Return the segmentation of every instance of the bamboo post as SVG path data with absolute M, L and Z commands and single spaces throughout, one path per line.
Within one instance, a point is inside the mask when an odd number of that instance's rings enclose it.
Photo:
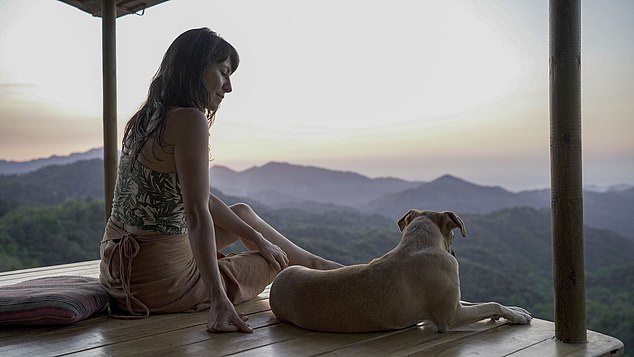
M 117 103 L 116 80 L 116 7 L 115 0 L 102 0 L 102 48 L 103 74 L 103 130 L 104 152 L 104 197 L 105 215 L 106 221 L 109 217 L 111 212 L 113 193 L 115 187 L 118 161 L 117 154 Z
M 587 341 L 586 326 L 584 266 L 583 247 L 583 209 L 581 135 L 581 11 L 580 0 L 550 0 L 550 135 L 553 268 L 555 328 L 556 337 L 564 343 L 583 343 Z

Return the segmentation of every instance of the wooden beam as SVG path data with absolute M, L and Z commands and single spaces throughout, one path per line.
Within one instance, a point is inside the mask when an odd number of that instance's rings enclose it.
M 104 152 L 104 204 L 106 221 L 109 217 L 111 212 L 113 194 L 115 186 L 116 180 L 118 160 L 117 153 L 117 102 L 116 79 L 116 5 L 115 0 L 102 0 L 102 50 L 103 72 L 103 130 Z
M 143 15 L 146 9 L 170 0 L 115 0 L 116 12 L 116 17 L 120 17 L 125 15 L 132 14 Z M 58 0 L 72 6 L 93 16 L 98 17 L 102 17 L 103 10 L 102 7 L 103 4 L 101 0 Z
M 586 326 L 584 262 L 583 249 L 583 213 L 581 119 L 581 9 L 580 0 L 550 0 L 550 128 L 552 228 L 555 334 L 558 339 L 567 343 L 583 343 L 587 341 Z

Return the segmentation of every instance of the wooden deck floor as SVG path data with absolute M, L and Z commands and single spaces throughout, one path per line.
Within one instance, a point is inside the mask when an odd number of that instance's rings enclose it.
M 444 333 L 437 333 L 425 327 L 415 327 L 394 331 L 358 334 L 336 334 L 307 331 L 276 320 L 269 307 L 267 290 L 257 298 L 239 305 L 237 309 L 249 316 L 249 321 L 254 330 L 253 334 L 232 333 L 214 334 L 206 332 L 206 312 L 181 314 L 159 315 L 139 320 L 121 320 L 110 318 L 103 314 L 72 325 L 60 327 L 0 327 L 0 356 L 145 356 L 214 356 L 237 355 L 278 356 L 400 356 L 404 355 L 447 356 L 477 355 L 482 356 L 584 356 L 622 355 L 623 344 L 614 338 L 588 330 L 589 344 L 573 345 L 558 342 L 554 337 L 554 323 L 535 318 L 530 326 L 516 326 L 498 322 L 484 321 Z M 98 260 L 80 263 L 0 273 L 0 286 L 38 277 L 64 275 L 98 276 Z

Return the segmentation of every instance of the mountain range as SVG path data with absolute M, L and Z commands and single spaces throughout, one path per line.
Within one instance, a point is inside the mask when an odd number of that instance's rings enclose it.
M 379 214 L 396 220 L 411 208 L 437 210 L 449 210 L 459 213 L 488 213 L 507 208 L 528 207 L 539 209 L 550 208 L 551 197 L 548 189 L 511 192 L 500 187 L 477 185 L 451 175 L 445 175 L 429 182 L 415 182 L 392 178 L 370 178 L 351 172 L 335 171 L 313 167 L 271 162 L 262 166 L 252 168 L 239 172 L 220 166 L 211 167 L 210 174 L 212 186 L 224 193 L 259 201 L 273 208 L 293 208 L 311 211 L 322 211 L 326 209 L 355 210 L 366 213 Z M 628 238 L 634 239 L 634 187 L 628 186 L 618 190 L 614 189 L 603 192 L 584 191 L 584 221 L 587 226 L 610 230 Z
M 451 175 L 445 175 L 429 182 L 409 181 L 391 177 L 371 178 L 349 171 L 339 171 L 315 167 L 276 162 L 271 162 L 261 166 L 255 166 L 243 171 L 237 171 L 215 164 L 210 170 L 210 183 L 215 190 L 276 209 L 294 209 L 314 212 L 337 211 L 353 211 L 361 213 L 376 214 L 395 219 L 411 208 L 438 210 L 450 210 L 460 214 L 488 213 L 507 208 L 518 207 L 528 207 L 542 209 L 550 207 L 550 193 L 547 189 L 512 192 L 496 186 L 481 186 Z M 18 164 L 21 170 L 32 169 L 17 175 L 15 163 L 0 162 L 0 200 L 39 203 L 60 203 L 69 197 L 91 197 L 103 200 L 103 161 L 99 157 L 101 150 L 95 149 L 85 153 Z M 634 239 L 634 187 L 628 186 L 617 189 L 584 192 L 584 223 L 591 227 L 610 230 L 626 238 Z
M 26 161 L 16 161 L 0 160 L 0 175 L 22 174 L 31 172 L 47 166 L 69 164 L 77 161 L 98 158 L 103 159 L 103 148 L 95 148 L 85 152 L 73 153 L 69 155 L 63 156 L 54 155 L 50 157 Z
M 412 182 L 395 178 L 371 178 L 349 171 L 338 171 L 308 166 L 295 165 L 277 162 L 271 162 L 261 166 L 252 167 L 240 172 L 218 165 L 213 166 L 210 171 L 210 177 L 211 185 L 228 194 L 256 199 L 274 207 L 306 201 L 356 207 L 385 194 L 398 192 L 418 186 L 421 182 Z

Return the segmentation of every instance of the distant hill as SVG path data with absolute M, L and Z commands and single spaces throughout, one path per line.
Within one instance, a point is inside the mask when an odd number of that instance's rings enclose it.
M 503 209 L 516 207 L 549 208 L 551 199 L 549 190 L 538 190 L 511 192 L 499 187 L 477 185 L 451 175 L 445 175 L 428 183 L 407 181 L 394 178 L 370 178 L 356 173 L 282 163 L 271 163 L 239 172 L 220 166 L 214 166 L 210 171 L 212 187 L 227 195 L 237 196 L 252 203 L 259 202 L 274 209 L 282 208 L 315 212 L 354 212 L 376 214 L 395 219 L 411 208 L 442 210 L 451 210 L 461 214 L 488 213 Z M 103 161 L 98 159 L 76 161 L 70 164 L 48 166 L 28 173 L 11 175 L 0 175 L 0 200 L 44 204 L 58 204 L 71 197 L 103 199 Z M 604 192 L 585 191 L 584 196 L 584 221 L 587 226 L 613 231 L 626 238 L 634 239 L 634 188 L 622 190 L 608 190 Z
M 421 182 L 413 182 L 395 178 L 370 178 L 350 171 L 338 171 L 308 166 L 294 165 L 286 163 L 271 162 L 261 166 L 256 166 L 240 172 L 235 171 L 222 166 L 213 166 L 210 171 L 211 185 L 226 193 L 261 200 L 274 207 L 282 206 L 290 203 L 295 204 L 305 201 L 309 201 L 347 206 L 355 206 L 385 194 L 397 192 L 420 185 Z
M 104 195 L 103 160 L 99 159 L 92 159 L 79 161 L 69 164 L 47 166 L 28 173 L 11 175 L 0 175 L 0 199 L 16 202 L 31 204 L 45 204 L 49 205 L 62 203 L 70 198 L 84 199 L 89 198 L 103 200 Z
M 359 208 L 363 211 L 371 213 L 380 214 L 393 218 L 399 217 L 410 208 L 437 210 L 449 210 L 459 213 L 488 213 L 506 208 L 521 207 L 529 207 L 539 209 L 550 208 L 551 198 L 549 190 L 534 190 L 515 193 L 506 190 L 500 187 L 480 186 L 449 175 L 445 175 L 437 179 L 414 188 L 380 197 Z M 584 223 L 591 227 L 608 229 L 625 237 L 634 239 L 634 221 L 631 217 L 634 213 L 634 187 L 623 191 L 594 192 L 590 191 L 584 191 Z
M 526 206 L 537 208 L 548 207 L 549 199 L 544 201 L 542 195 L 525 193 L 521 195 L 510 192 L 500 187 L 480 186 L 450 175 L 445 175 L 435 180 L 400 192 L 385 195 L 369 202 L 361 207 L 364 211 L 381 214 L 396 218 L 409 208 L 423 208 L 433 210 L 450 210 L 462 213 L 485 213 L 509 207 Z
M 103 148 L 96 148 L 85 152 L 79 153 L 75 153 L 65 156 L 60 156 L 54 155 L 47 158 L 38 159 L 27 161 L 14 161 L 0 160 L 0 175 L 21 174 L 31 172 L 44 167 L 52 165 L 58 165 L 67 164 L 83 160 L 88 160 L 98 158 L 103 159 Z
M 584 222 L 586 225 L 608 229 L 628 238 L 634 238 L 634 187 L 624 191 L 609 191 L 604 193 L 596 192 L 584 192 Z
M 550 191 L 546 189 L 511 192 L 500 187 L 477 185 L 452 175 L 444 175 L 430 182 L 416 182 L 390 178 L 373 179 L 354 173 L 281 163 L 270 163 L 238 172 L 222 166 L 214 166 L 211 170 L 211 185 L 222 192 L 262 202 L 273 208 L 291 208 L 317 211 L 336 210 L 343 211 L 353 209 L 368 213 L 378 214 L 395 219 L 411 208 L 454 211 L 458 213 L 488 213 L 507 208 L 519 207 L 550 208 L 551 202 Z M 634 212 L 634 188 L 625 185 L 598 191 L 584 191 L 584 220 L 588 226 L 611 230 L 625 237 L 634 239 L 634 220 L 630 218 Z
M 504 271 L 513 275 L 518 275 L 533 272 L 537 274 L 550 276 L 552 271 L 550 213 L 548 209 L 539 210 L 527 207 L 515 207 L 484 214 L 465 214 L 461 215 L 467 228 L 467 238 L 457 237 L 454 243 L 454 249 L 459 260 L 486 261 L 492 266 L 505 265 Z M 594 228 L 586 226 L 584 230 L 585 248 L 585 266 L 587 271 L 592 271 L 615 264 L 631 264 L 634 251 L 634 241 L 627 239 L 608 230 Z

